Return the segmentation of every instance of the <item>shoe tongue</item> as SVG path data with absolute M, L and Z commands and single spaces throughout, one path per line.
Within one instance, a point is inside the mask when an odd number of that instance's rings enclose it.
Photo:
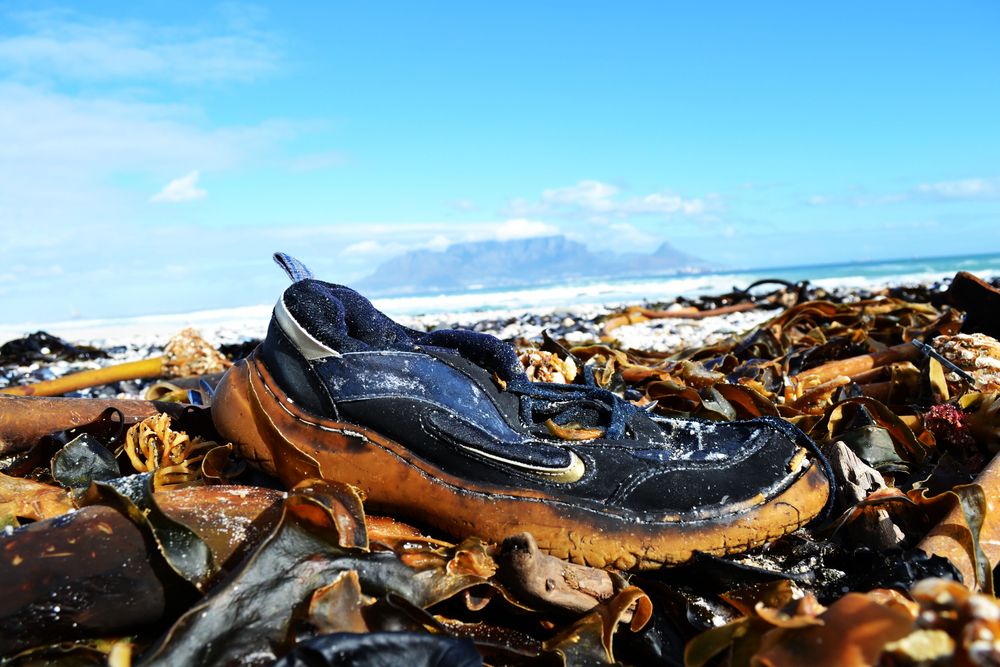
M 308 328 L 311 334 L 335 349 L 345 352 L 368 350 L 412 351 L 418 346 L 436 347 L 454 350 L 461 357 L 508 382 L 527 379 L 513 347 L 493 336 L 468 330 L 440 330 L 427 333 L 419 332 L 400 325 L 376 309 L 369 300 L 348 287 L 308 279 L 296 283 L 286 291 L 285 302 L 299 322 L 312 323 Z
M 518 380 L 527 380 L 513 347 L 493 336 L 468 330 L 446 330 L 434 331 L 421 335 L 416 342 L 422 345 L 453 349 L 466 359 L 486 370 L 495 374 L 502 380 L 508 383 Z
M 381 313 L 365 298 L 349 288 L 311 279 L 303 279 L 288 287 L 283 296 L 284 305 L 295 320 L 312 336 L 326 345 L 341 352 L 355 352 L 375 350 L 412 350 L 414 346 L 413 335 L 419 334 L 399 325 Z
M 417 333 L 400 325 L 376 309 L 369 300 L 350 288 L 338 285 L 328 285 L 329 293 L 342 303 L 347 334 L 373 349 L 412 350 L 415 343 L 411 334 Z

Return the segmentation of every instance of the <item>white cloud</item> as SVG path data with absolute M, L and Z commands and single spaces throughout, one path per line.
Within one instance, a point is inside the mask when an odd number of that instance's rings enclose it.
M 207 167 L 229 166 L 293 133 L 288 123 L 266 123 L 253 127 L 233 127 L 211 130 L 202 128 L 196 110 L 178 105 L 115 99 L 107 96 L 67 95 L 17 84 L 0 82 L 0 162 L 15 159 L 33 164 L 44 164 L 46 168 L 69 166 L 76 170 L 91 169 L 96 166 L 113 170 L 143 167 L 143 171 L 155 171 L 149 166 L 154 163 L 163 169 L 176 169 L 178 161 L 200 156 L 206 159 L 196 161 Z
M 722 207 L 721 197 L 713 194 L 702 198 L 686 198 L 669 191 L 661 191 L 635 196 L 624 196 L 621 188 L 604 182 L 588 179 L 571 186 L 543 190 L 538 200 L 516 199 L 511 201 L 507 208 L 507 213 L 515 216 L 556 215 L 566 218 L 581 218 L 591 221 L 605 221 L 616 218 L 648 217 L 701 216 Z
M 573 186 L 543 190 L 542 197 L 543 202 L 557 205 L 562 204 L 573 206 L 592 211 L 608 211 L 614 206 L 612 199 L 620 190 L 615 186 L 594 180 L 583 180 Z
M 542 236 L 547 236 L 559 234 L 560 230 L 555 226 L 538 221 L 521 218 L 515 218 L 504 222 L 496 228 L 495 235 L 496 239 L 502 241 Z
M 442 234 L 438 234 L 425 243 L 423 247 L 429 250 L 438 251 L 443 251 L 452 244 L 452 241 L 446 236 Z
M 370 256 L 390 253 L 400 250 L 392 244 L 388 245 L 374 240 L 368 239 L 351 244 L 347 246 L 342 250 L 341 254 L 347 256 Z
M 667 215 L 676 214 L 691 216 L 704 213 L 709 206 L 704 199 L 684 199 L 678 195 L 667 193 L 654 193 L 628 200 L 621 204 L 620 209 L 623 213 L 646 214 L 663 214 Z
M 419 225 L 411 226 L 408 230 L 411 234 L 415 233 L 417 238 L 402 241 L 398 240 L 388 241 L 369 238 L 352 243 L 344 247 L 340 254 L 345 257 L 352 258 L 385 258 L 411 250 L 421 250 L 442 251 L 452 244 L 452 240 L 443 234 L 438 234 L 427 240 L 420 240 L 419 235 L 427 232 Z M 395 233 L 373 232 L 371 227 L 366 226 L 362 229 L 376 237 L 400 239 L 399 232 Z M 344 236 L 345 232 L 342 228 L 334 228 L 334 235 Z M 314 231 L 313 236 L 317 235 Z
M 459 232 L 454 223 L 389 223 L 348 226 L 312 227 L 303 228 L 304 233 L 320 246 L 333 242 L 337 243 L 341 249 L 337 255 L 346 261 L 363 261 L 370 265 L 373 260 L 378 261 L 408 251 L 422 250 L 443 251 L 455 243 L 473 242 L 491 240 L 507 241 L 517 239 L 560 234 L 561 230 L 556 226 L 539 221 L 521 218 L 507 220 L 501 223 L 481 221 L 470 221 L 462 224 Z M 274 232 L 290 241 L 301 241 L 292 228 Z
M 929 202 L 1000 200 L 1000 177 L 973 177 L 970 178 L 919 184 L 902 191 L 879 193 L 872 193 L 863 188 L 857 188 L 849 195 L 830 196 L 824 195 L 814 195 L 803 201 L 810 206 L 847 205 L 862 208 L 919 201 Z
M 0 39 L 0 62 L 7 71 L 21 77 L 42 75 L 65 79 L 97 81 L 152 79 L 182 83 L 208 83 L 231 80 L 252 81 L 274 70 L 279 56 L 266 37 L 249 26 L 232 22 L 221 30 L 209 31 L 204 27 L 185 28 L 152 26 L 141 22 L 96 20 L 65 12 L 28 12 L 12 17 L 23 26 L 22 33 Z
M 197 169 L 183 176 L 172 180 L 161 190 L 151 198 L 151 202 L 164 203 L 177 203 L 193 201 L 207 197 L 207 191 L 197 186 L 200 173 Z
M 614 234 L 615 244 L 619 246 L 625 245 L 637 248 L 645 248 L 654 247 L 664 240 L 659 236 L 640 229 L 630 223 L 624 222 L 617 222 L 608 225 L 608 229 Z M 580 239 L 586 241 L 589 239 Z
M 1000 198 L 1000 177 L 996 178 L 976 178 L 920 184 L 915 190 L 919 194 L 935 198 L 953 200 L 980 199 L 993 199 Z
M 205 127 L 200 112 L 184 106 L 102 96 L 64 94 L 42 88 L 0 81 L 0 199 L 3 203 L 4 225 L 21 228 L 17 245 L 53 245 L 70 242 L 75 226 L 101 220 L 103 225 L 123 225 L 146 218 L 149 193 L 176 175 L 186 173 L 194 164 L 213 175 L 266 163 L 280 163 L 282 143 L 302 133 L 301 125 L 283 121 L 266 121 L 250 126 Z

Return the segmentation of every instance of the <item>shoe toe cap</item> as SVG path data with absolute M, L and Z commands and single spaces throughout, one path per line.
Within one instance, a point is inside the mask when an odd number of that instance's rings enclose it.
M 649 460 L 661 459 L 658 465 L 646 466 L 625 479 L 609 502 L 621 509 L 653 515 L 674 515 L 691 517 L 721 515 L 763 503 L 785 490 L 815 461 L 799 438 L 790 437 L 786 430 L 767 422 L 714 424 L 710 434 L 702 434 L 699 446 L 681 447 L 674 451 L 661 449 L 634 450 L 633 457 Z

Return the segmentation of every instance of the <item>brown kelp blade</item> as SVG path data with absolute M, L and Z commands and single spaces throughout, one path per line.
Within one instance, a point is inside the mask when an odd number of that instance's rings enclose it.
M 122 424 L 126 428 L 146 418 L 162 412 L 177 415 L 185 409 L 182 405 L 131 399 L 38 398 L 32 397 L 0 396 L 0 456 L 7 456 L 26 451 L 39 442 L 44 436 L 90 424 L 98 419 L 108 410 L 116 410 L 121 416 Z
M 956 488 L 956 493 L 963 493 L 956 500 L 952 509 L 928 534 L 918 546 L 926 552 L 943 556 L 953 563 L 960 571 L 967 586 L 978 585 L 980 589 L 992 593 L 992 571 L 991 564 L 1000 561 L 1000 516 L 996 509 L 996 500 L 1000 495 L 1000 457 L 995 457 L 966 490 Z
M 36 522 L 0 538 L 0 580 L 5 582 L 0 600 L 0 655 L 47 643 L 130 632 L 161 619 L 167 608 L 168 586 L 159 576 L 154 565 L 157 555 L 140 528 L 123 514 L 109 507 L 93 506 L 53 519 Z
M 183 330 L 169 340 L 162 356 L 129 362 L 73 373 L 57 378 L 31 384 L 0 389 L 0 394 L 43 397 L 60 395 L 73 391 L 122 381 L 163 377 L 178 377 L 216 373 L 228 367 L 231 363 L 194 330 L 189 328 Z

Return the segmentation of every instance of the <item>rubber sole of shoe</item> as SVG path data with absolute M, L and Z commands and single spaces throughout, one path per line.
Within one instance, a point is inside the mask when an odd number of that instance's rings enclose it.
M 789 472 L 789 482 L 768 499 L 762 495 L 738 505 L 722 506 L 709 517 L 704 512 L 641 520 L 613 510 L 550 496 L 543 491 L 471 484 L 417 457 L 403 445 L 359 425 L 322 418 L 302 410 L 285 396 L 255 354 L 233 366 L 218 386 L 211 411 L 219 432 L 237 445 L 244 457 L 290 486 L 310 477 L 352 484 L 362 490 L 369 508 L 429 524 L 459 538 L 473 535 L 496 542 L 514 534 L 529 531 L 542 549 L 557 557 L 596 567 L 613 567 L 624 570 L 652 569 L 689 560 L 695 550 L 718 555 L 742 552 L 793 531 L 817 515 L 826 505 L 830 488 L 825 474 L 807 458 L 804 448 L 794 459 L 797 470 Z

